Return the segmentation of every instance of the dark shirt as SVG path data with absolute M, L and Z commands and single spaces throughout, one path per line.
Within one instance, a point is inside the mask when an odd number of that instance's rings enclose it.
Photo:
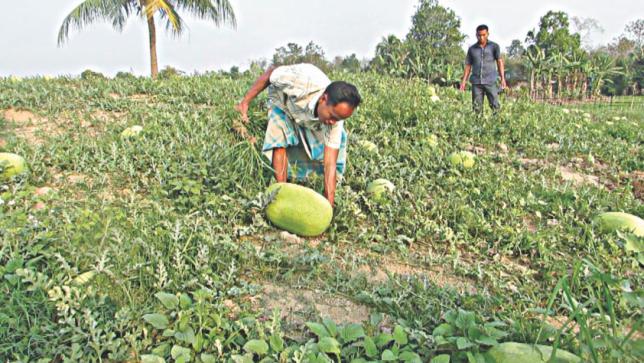
M 482 48 L 477 41 L 477 43 L 469 47 L 465 63 L 472 66 L 470 80 L 472 84 L 495 84 L 498 76 L 497 66 L 496 62 L 501 56 L 500 48 L 498 44 L 490 41 L 489 40 L 484 48 Z

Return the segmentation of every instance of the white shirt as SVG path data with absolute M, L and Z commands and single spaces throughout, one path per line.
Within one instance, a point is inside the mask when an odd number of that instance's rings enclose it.
M 314 113 L 317 103 L 327 87 L 331 82 L 327 76 L 318 68 L 311 64 L 297 64 L 277 67 L 270 75 L 269 98 L 271 103 L 284 111 L 290 119 L 299 126 L 309 129 L 317 136 L 323 138 L 325 146 L 336 149 L 340 148 L 344 120 L 338 120 L 334 125 L 324 125 Z

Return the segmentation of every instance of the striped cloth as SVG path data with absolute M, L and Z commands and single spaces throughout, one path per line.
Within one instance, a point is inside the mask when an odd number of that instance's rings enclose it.
M 268 115 L 268 125 L 262 150 L 265 156 L 272 162 L 272 149 L 281 147 L 286 148 L 288 160 L 288 176 L 301 181 L 307 178 L 310 174 L 314 173 L 324 176 L 324 167 L 323 163 L 325 142 L 329 138 L 323 130 L 314 130 L 296 125 L 286 114 L 283 110 L 276 106 L 271 106 Z M 341 133 L 341 140 L 336 167 L 338 180 L 341 180 L 345 170 L 347 134 L 343 127 Z

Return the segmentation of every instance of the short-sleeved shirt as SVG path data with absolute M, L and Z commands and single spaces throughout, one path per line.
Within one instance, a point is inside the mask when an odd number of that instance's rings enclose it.
M 498 44 L 490 41 L 489 40 L 484 48 L 483 48 L 477 43 L 469 47 L 466 58 L 466 64 L 471 65 L 472 66 L 471 71 L 470 82 L 473 84 L 495 84 L 498 76 L 497 66 L 496 62 L 501 56 L 500 48 Z
M 297 125 L 311 130 L 323 137 L 325 146 L 336 149 L 340 148 L 342 140 L 343 120 L 339 120 L 333 125 L 324 125 L 314 113 L 319 99 L 323 94 L 326 88 L 331 82 L 327 76 L 318 68 L 311 64 L 297 64 L 292 65 L 281 66 L 275 69 L 270 76 L 269 99 L 272 104 L 284 111 L 289 118 Z

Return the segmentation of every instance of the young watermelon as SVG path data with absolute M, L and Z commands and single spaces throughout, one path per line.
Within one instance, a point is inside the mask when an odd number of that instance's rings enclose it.
M 475 163 L 475 155 L 470 152 L 466 151 L 461 151 L 459 152 L 454 152 L 449 156 L 449 160 L 452 165 L 456 167 L 461 166 L 465 168 L 472 168 Z
M 16 154 L 10 153 L 0 153 L 0 180 L 7 180 L 12 177 L 20 174 L 26 171 L 26 162 L 23 157 Z
M 598 215 L 595 219 L 595 221 L 603 231 L 610 232 L 618 230 L 631 232 L 638 237 L 644 237 L 644 220 L 636 216 L 627 213 L 619 212 L 606 212 Z
M 385 200 L 386 194 L 393 192 L 395 188 L 394 184 L 389 181 L 385 179 L 376 179 L 370 183 L 367 187 L 367 192 L 371 197 L 374 200 L 378 202 Z
M 321 234 L 329 227 L 333 214 L 333 210 L 328 200 L 318 193 L 311 189 L 299 185 L 288 183 L 274 183 L 266 191 L 267 194 L 276 193 L 274 198 L 266 208 L 266 213 L 267 217 L 274 225 L 287 231 L 302 236 L 316 236 Z
M 553 350 L 553 347 L 542 345 L 535 345 L 512 342 L 506 342 L 495 346 L 485 353 L 486 358 L 486 362 L 493 363 L 573 363 L 582 362 L 579 357 L 565 350 L 557 349 L 555 355 L 552 360 L 549 360 Z
M 121 133 L 121 137 L 124 138 L 133 138 L 137 136 L 143 131 L 143 127 L 139 125 L 135 125 L 124 129 Z

